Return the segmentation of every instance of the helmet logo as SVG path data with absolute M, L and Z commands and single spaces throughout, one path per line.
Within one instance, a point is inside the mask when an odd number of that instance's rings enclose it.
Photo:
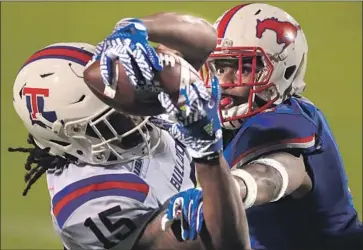
M 300 26 L 296 26 L 293 24 L 289 22 L 285 21 L 280 21 L 276 18 L 271 17 L 273 18 L 268 18 L 261 21 L 262 20 L 257 20 L 256 31 L 256 36 L 261 39 L 263 34 L 266 30 L 270 30 L 275 32 L 277 40 L 275 41 L 279 44 L 284 44 L 283 50 L 284 49 L 292 43 L 294 43 L 297 35 L 297 31 L 300 30 Z
M 45 128 L 48 127 L 47 125 L 42 122 L 37 118 L 37 114 L 41 114 L 43 118 L 52 123 L 57 120 L 56 112 L 54 111 L 50 111 L 46 112 L 44 111 L 45 97 L 49 97 L 49 89 L 35 88 L 28 87 L 24 87 L 22 90 L 22 96 L 25 96 L 26 100 L 26 105 L 30 115 L 30 119 L 32 123 L 32 125 L 37 124 Z

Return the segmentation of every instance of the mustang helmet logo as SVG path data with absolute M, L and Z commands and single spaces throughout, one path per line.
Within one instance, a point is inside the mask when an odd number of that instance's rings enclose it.
M 280 21 L 276 18 L 268 18 L 261 21 L 262 20 L 257 20 L 256 32 L 256 36 L 261 39 L 263 34 L 266 30 L 270 30 L 275 32 L 276 33 L 277 41 L 278 44 L 284 44 L 283 50 L 284 49 L 292 43 L 294 43 L 297 36 L 297 33 L 299 29 L 300 31 L 300 26 L 296 26 L 293 24 L 289 22 L 285 21 Z

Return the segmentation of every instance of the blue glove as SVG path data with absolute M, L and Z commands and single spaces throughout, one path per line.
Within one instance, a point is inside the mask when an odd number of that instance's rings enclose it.
M 168 130 L 173 137 L 186 145 L 190 154 L 194 159 L 203 158 L 208 158 L 210 156 L 221 152 L 223 148 L 221 124 L 219 118 L 220 88 L 218 80 L 215 76 L 211 84 L 212 86 L 210 94 L 201 80 L 180 87 L 179 102 L 183 102 L 186 104 L 179 108 L 174 105 L 167 93 L 161 92 L 158 97 L 161 104 L 169 115 L 175 122 Z
M 125 35 L 121 38 L 123 39 L 130 38 L 130 31 L 132 31 L 132 24 L 137 23 L 141 24 L 142 26 L 142 21 L 141 21 L 137 19 L 127 18 L 123 18 L 125 19 L 120 20 L 115 26 L 110 36 L 107 37 L 99 43 L 97 44 L 95 53 L 91 61 L 100 60 L 101 56 L 102 52 L 103 53 L 106 41 L 111 39 L 109 39 L 113 34 L 119 31 L 119 35 Z M 147 32 L 145 32 L 145 28 L 138 26 L 141 29 L 138 29 L 140 37 L 141 36 L 145 36 L 147 40 Z M 125 33 L 129 30 L 129 34 Z
M 179 193 L 173 196 L 169 202 L 167 210 L 162 220 L 162 230 L 166 231 L 173 221 L 177 220 L 181 220 L 181 236 L 183 240 L 192 240 L 196 239 L 197 235 L 201 232 L 204 221 L 203 212 L 203 203 L 202 199 L 203 195 L 201 188 L 194 188 Z
M 159 58 L 153 47 L 148 42 L 148 36 L 146 27 L 141 20 L 135 19 L 123 19 L 117 23 L 111 35 L 110 35 L 103 41 L 96 46 L 96 53 L 93 60 L 100 60 L 101 75 L 105 85 L 109 86 L 113 84 L 116 78 L 116 72 L 113 72 L 112 63 L 114 60 L 118 60 L 122 64 L 129 79 L 133 85 L 137 87 L 141 81 L 152 81 L 154 77 L 154 72 L 162 70 L 162 66 L 159 60 Z M 136 77 L 135 70 L 139 70 L 141 73 L 144 79 L 139 79 L 139 76 Z

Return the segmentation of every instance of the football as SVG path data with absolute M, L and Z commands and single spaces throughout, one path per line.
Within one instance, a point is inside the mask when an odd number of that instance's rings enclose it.
M 174 53 L 169 50 L 157 48 L 156 50 L 163 65 L 163 70 L 156 73 L 152 83 L 143 81 L 136 87 L 130 82 L 121 63 L 114 61 L 114 71 L 118 66 L 118 76 L 116 86 L 106 87 L 102 80 L 100 69 L 99 61 L 95 62 L 84 71 L 84 80 L 93 93 L 106 104 L 119 111 L 138 116 L 150 116 L 165 113 L 157 97 L 161 90 L 170 95 L 174 103 L 178 105 L 180 83 L 189 84 L 200 78 L 199 73 L 187 62 L 180 56 Z M 135 64 L 134 69 L 137 79 L 142 79 L 141 73 Z

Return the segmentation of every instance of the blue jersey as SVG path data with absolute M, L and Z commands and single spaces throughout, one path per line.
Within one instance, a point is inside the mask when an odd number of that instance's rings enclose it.
M 304 98 L 293 97 L 273 109 L 259 114 L 247 120 L 234 137 L 225 150 L 225 158 L 231 167 L 239 167 L 264 154 L 276 151 L 294 150 L 303 155 L 306 168 L 313 182 L 313 187 L 310 193 L 300 199 L 294 199 L 289 195 L 278 201 L 250 208 L 246 211 L 250 228 L 251 241 L 253 249 L 258 250 L 363 250 L 363 230 L 353 206 L 341 157 L 332 133 L 321 111 Z

